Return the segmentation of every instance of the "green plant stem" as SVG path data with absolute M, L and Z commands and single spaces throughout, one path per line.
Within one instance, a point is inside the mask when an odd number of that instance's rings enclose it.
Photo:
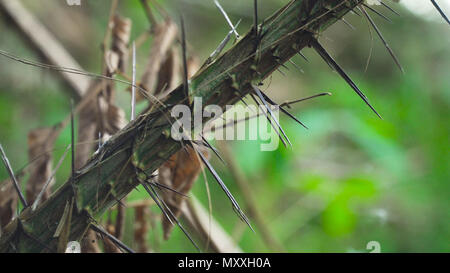
M 0 252 L 56 252 L 58 239 L 53 236 L 64 211 L 65 205 L 75 195 L 75 205 L 71 219 L 69 241 L 79 241 L 92 222 L 129 193 L 139 184 L 136 174 L 136 166 L 151 174 L 174 153 L 183 148 L 180 142 L 174 141 L 169 135 L 171 124 L 166 120 L 170 113 L 170 108 L 155 107 L 152 112 L 139 116 L 125 128 L 113 136 L 95 156 L 48 199 L 32 212 L 30 208 L 25 209 L 16 219 L 4 228 L 0 243 Z M 303 48 L 308 46 L 311 38 L 324 30 L 363 1 L 361 0 L 293 0 L 262 23 L 258 29 L 259 38 L 252 30 L 240 39 L 231 49 L 224 53 L 216 60 L 204 67 L 192 78 L 189 90 L 190 96 L 202 97 L 204 105 L 215 104 L 222 106 L 233 104 L 251 91 L 251 86 L 259 83 Z M 185 104 L 191 99 L 186 99 L 182 85 L 169 95 L 165 101 L 167 105 Z

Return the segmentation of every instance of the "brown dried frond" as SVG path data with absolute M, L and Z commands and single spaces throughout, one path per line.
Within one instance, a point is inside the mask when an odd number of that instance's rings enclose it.
M 105 52 L 105 62 L 107 70 L 106 73 L 110 76 L 118 72 L 119 71 L 123 73 L 125 72 L 127 66 L 129 49 L 128 50 L 130 40 L 132 23 L 131 19 L 122 17 L 116 14 L 113 19 L 112 38 L 111 45 L 110 49 Z
M 179 83 L 181 79 L 180 75 L 181 63 L 180 56 L 175 47 L 172 47 L 165 58 L 159 70 L 157 80 L 157 85 L 155 91 L 155 95 L 161 94 L 166 95 L 171 91 L 175 89 Z
M 89 229 L 84 237 L 81 242 L 81 252 L 84 253 L 100 253 L 101 251 L 98 245 L 97 233 L 94 231 L 90 229 Z
M 179 50 L 174 45 L 170 50 L 169 54 L 164 62 L 161 67 L 158 76 L 158 84 L 155 90 L 155 95 L 159 95 L 160 98 L 164 98 L 166 96 L 179 85 L 182 77 L 181 76 L 183 73 L 183 69 Z M 193 77 L 200 67 L 200 61 L 197 56 L 191 55 L 187 60 L 188 74 L 188 78 Z
M 37 196 L 43 188 L 46 182 L 51 177 L 52 170 L 53 154 L 50 152 L 53 148 L 55 139 L 51 137 L 55 129 L 53 128 L 38 128 L 40 129 L 35 129 L 29 132 L 28 137 L 28 152 L 30 161 L 35 161 L 29 167 L 29 171 L 30 177 L 26 186 L 26 195 L 29 203 L 33 203 Z M 47 200 L 51 192 L 51 183 L 44 193 L 41 201 Z
M 79 142 L 83 141 L 91 144 L 84 147 L 77 157 L 84 164 L 90 156 L 94 149 L 95 145 L 94 141 L 100 134 L 102 137 L 101 142 L 106 140 L 112 135 L 116 133 L 124 127 L 128 122 L 125 117 L 125 111 L 114 104 L 115 96 L 115 87 L 114 82 L 108 81 L 104 81 L 104 90 L 98 95 L 96 99 L 87 104 L 80 115 L 79 138 Z M 113 19 L 112 39 L 110 50 L 105 52 L 106 76 L 112 77 L 119 71 L 123 73 L 127 65 L 128 53 L 128 46 L 130 38 L 132 22 L 130 19 L 121 17 L 117 14 Z M 112 242 L 105 237 L 103 240 L 105 252 L 112 253 L 121 253 L 120 249 Z M 124 210 L 119 216 L 118 222 L 123 222 L 124 214 Z M 96 242 L 90 248 L 97 250 L 99 248 Z M 91 229 L 87 235 L 93 237 L 89 233 L 93 232 Z
M 119 247 L 112 242 L 112 241 L 105 237 L 103 239 L 104 252 L 107 253 L 122 253 L 122 252 Z M 108 233 L 113 234 L 115 234 L 115 227 L 112 225 L 108 225 L 106 229 Z
M 98 101 L 99 108 L 100 112 L 101 123 L 99 131 L 102 131 L 102 135 L 112 135 L 114 134 L 124 127 L 125 127 L 128 122 L 125 117 L 125 112 L 120 108 L 111 103 L 107 103 L 104 97 L 100 97 Z
M 117 239 L 122 240 L 125 228 L 125 219 L 126 207 L 122 203 L 118 203 L 117 208 L 117 214 L 116 221 L 114 229 L 114 234 Z M 122 202 L 125 202 L 125 200 L 122 200 Z
M 104 80 L 102 92 L 92 100 L 86 104 L 80 113 L 79 117 L 78 136 L 78 142 L 84 143 L 75 151 L 77 152 L 75 165 L 77 169 L 85 164 L 97 146 L 95 141 L 101 134 L 102 138 L 101 141 L 104 141 L 124 127 L 127 123 L 124 111 L 114 104 L 115 95 L 114 82 Z M 112 77 L 118 71 L 124 71 L 126 66 L 126 62 L 128 55 L 128 45 L 130 37 L 131 27 L 131 20 L 117 15 L 114 19 L 113 37 L 111 47 L 105 54 L 106 76 Z M 93 242 L 95 232 L 89 230 L 83 243 L 88 245 L 82 247 L 93 252 L 99 252 L 97 241 Z M 105 238 L 104 243 L 105 251 L 111 252 L 121 251 L 110 241 Z M 87 94 L 94 92 L 96 84 L 92 84 Z
M 178 218 L 181 213 L 181 207 L 184 201 L 184 197 L 180 194 L 186 195 L 191 189 L 201 170 L 201 164 L 194 149 L 190 147 L 186 147 L 186 148 L 176 153 L 165 163 L 159 168 L 158 173 L 159 183 L 164 185 L 178 192 L 164 190 L 162 195 L 164 200 L 167 204 L 174 215 Z M 164 233 L 164 239 L 168 239 L 173 226 L 165 217 L 162 221 Z M 200 149 L 203 154 L 208 157 L 208 151 L 205 149 Z
M 125 112 L 121 109 L 113 104 L 114 98 L 114 92 L 113 85 L 109 83 L 105 84 L 106 89 L 95 99 L 88 102 L 79 115 L 78 138 L 78 142 L 82 143 L 76 150 L 76 163 L 75 165 L 77 169 L 83 166 L 91 156 L 97 145 L 95 141 L 101 132 L 102 142 L 121 129 L 127 124 L 125 117 Z M 97 241 L 95 231 L 89 230 L 82 242 L 82 249 L 85 249 L 87 253 L 96 253 L 101 252 Z M 104 241 L 103 239 L 105 251 L 111 253 L 122 252 L 112 242 L 105 238 Z M 87 94 L 91 92 L 90 90 Z
M 144 204 L 145 205 L 140 205 L 135 207 L 135 212 L 134 235 L 134 240 L 137 245 L 137 251 L 141 253 L 148 253 L 147 236 L 149 229 L 149 223 L 150 213 L 148 205 Z
M 200 68 L 201 66 L 200 59 L 195 55 L 192 54 L 188 57 L 187 62 L 188 74 L 188 78 L 192 78 L 197 72 Z
M 7 180 L 1 182 L 0 185 L 0 228 L 2 228 L 8 224 L 13 218 L 16 212 L 17 204 L 18 200 L 18 196 L 11 180 L 7 178 Z
M 98 137 L 97 128 L 97 109 L 96 104 L 94 100 L 88 102 L 84 108 L 80 111 L 78 123 L 78 137 L 77 142 L 82 144 L 78 145 L 77 146 L 76 152 L 75 167 L 77 169 L 81 168 L 87 161 L 90 157 L 96 145 L 94 141 Z
M 126 69 L 128 60 L 129 44 L 131 33 L 132 23 L 131 19 L 122 17 L 117 14 L 114 18 L 114 27 L 112 31 L 112 42 L 111 49 L 114 53 L 118 55 L 118 60 L 119 60 L 117 69 L 121 72 L 124 73 Z
M 148 58 L 148 62 L 147 64 L 141 80 L 140 86 L 146 90 L 151 94 L 156 94 L 158 83 L 158 79 L 159 73 L 163 64 L 170 52 L 178 33 L 178 27 L 171 19 L 167 18 L 165 21 L 154 26 L 154 34 L 153 43 Z M 137 95 L 137 101 L 140 101 L 144 99 L 142 95 Z

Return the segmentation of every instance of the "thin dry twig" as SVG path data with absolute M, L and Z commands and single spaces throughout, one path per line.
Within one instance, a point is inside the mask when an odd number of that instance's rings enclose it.
M 150 215 L 148 206 L 144 204 L 144 205 L 137 206 L 134 208 L 135 212 L 134 236 L 134 240 L 138 247 L 137 248 L 137 252 L 143 253 L 147 253 L 148 251 L 147 237 L 149 229 L 149 221 Z
M 52 165 L 53 157 L 52 153 L 44 153 L 48 150 L 52 150 L 56 139 L 51 137 L 55 129 L 56 128 L 39 128 L 30 131 L 28 135 L 28 156 L 30 160 L 37 158 L 34 163 L 29 166 L 28 170 L 30 177 L 27 182 L 26 187 L 26 195 L 28 203 L 33 203 L 36 199 L 40 192 L 42 192 L 41 199 L 46 200 L 49 196 L 52 190 L 48 186 L 52 180 L 51 176 L 52 170 Z
M 47 62 L 58 67 L 71 67 L 76 70 L 81 70 L 81 67 L 75 59 L 69 54 L 67 52 L 50 31 L 33 16 L 33 14 L 23 7 L 20 0 L 0 0 L 0 8 L 12 19 L 11 22 L 28 38 L 31 43 L 31 46 L 44 57 Z M 81 75 L 70 73 L 62 73 L 61 75 L 64 80 L 72 89 L 77 97 L 80 98 L 84 95 L 89 85 L 89 80 Z
M 249 182 L 244 176 L 238 165 L 235 160 L 230 150 L 230 148 L 226 142 L 219 142 L 220 149 L 223 154 L 228 166 L 231 173 L 242 194 L 244 202 L 248 209 L 250 215 L 255 223 L 256 228 L 259 230 L 263 240 L 267 247 L 272 251 L 281 252 L 285 251 L 281 244 L 276 240 L 269 229 L 265 219 L 257 207 L 256 202 L 254 198 L 254 191 L 251 187 Z
M 32 205 L 32 210 L 34 211 L 41 201 L 46 193 L 47 193 L 47 189 L 52 181 L 58 170 L 62 164 L 68 152 L 71 147 L 71 145 L 68 145 L 64 153 L 61 157 L 56 166 L 51 174 L 47 179 L 47 180 L 44 184 L 41 190 L 38 194 L 33 204 Z

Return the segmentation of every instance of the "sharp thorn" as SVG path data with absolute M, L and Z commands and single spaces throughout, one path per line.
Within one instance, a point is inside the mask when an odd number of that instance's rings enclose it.
M 309 61 L 305 55 L 300 51 L 296 52 L 307 62 L 309 62 Z
M 350 13 L 351 13 L 360 17 L 361 17 L 361 13 L 360 15 L 355 9 L 351 10 L 350 9 Z
M 225 166 L 226 164 L 225 160 L 220 156 L 220 155 L 216 148 L 213 147 L 206 139 L 202 134 L 202 139 L 204 144 L 211 150 L 214 152 L 214 153 Z
M 256 0 L 254 0 L 254 22 L 255 36 L 258 37 L 258 1 Z
M 239 96 L 240 101 L 246 106 L 248 107 L 249 106 L 247 102 L 245 101 L 243 97 Z
M 346 73 L 336 62 L 328 53 L 317 40 L 313 38 L 311 41 L 311 44 L 313 47 L 322 58 L 338 72 L 338 73 L 352 88 L 360 97 L 372 110 L 381 120 L 382 118 L 369 102 L 367 98 L 357 86 Z
M 0 150 L 2 159 L 8 173 L 15 188 L 21 202 L 24 208 L 28 207 L 27 201 L 21 191 L 20 185 L 17 180 L 14 174 L 14 172 L 7 157 L 2 145 L 0 143 Z
M 342 17 L 341 20 L 344 24 L 348 26 L 351 30 L 355 30 L 356 28 Z
M 381 0 L 378 1 L 382 4 L 380 5 L 383 5 L 386 9 L 390 10 L 390 11 L 398 16 L 402 16 L 400 14 L 388 5 L 386 4 Z
M 156 198 L 169 214 L 166 216 L 170 216 L 173 220 L 172 222 L 169 217 L 169 221 L 170 221 L 172 225 L 174 225 L 173 222 L 174 220 L 177 225 L 182 231 L 190 241 L 197 250 L 198 251 L 200 252 L 200 248 L 198 246 L 195 242 L 190 235 L 183 226 L 178 220 L 166 203 L 164 201 L 153 188 L 151 184 L 150 183 L 150 189 L 148 189 L 148 186 L 146 189 L 149 193 L 151 188 L 151 190 Z M 154 198 L 155 202 L 157 201 Z
M 446 15 L 440 7 L 436 2 L 435 0 L 431 0 L 432 3 L 437 10 L 447 23 L 450 25 L 450 21 Z
M 291 101 L 286 102 L 280 105 L 280 106 L 285 107 L 283 106 L 290 107 L 290 105 L 294 104 L 308 100 L 319 97 L 329 95 L 327 96 L 331 96 L 332 94 L 328 92 L 324 92 L 324 93 L 317 94 L 309 97 L 303 98 L 297 100 Z
M 273 113 L 263 95 L 261 90 L 257 87 L 253 85 L 252 86 L 252 87 L 256 94 L 262 102 L 267 110 L 270 114 L 273 120 L 276 124 L 279 129 L 289 144 L 291 146 L 292 146 L 291 142 L 282 128 L 279 122 Z
M 272 100 L 264 93 L 260 90 L 261 93 L 266 101 L 271 104 L 274 105 L 278 106 L 282 112 L 293 119 L 302 126 L 306 129 L 308 129 L 308 127 L 303 123 L 299 120 L 293 115 L 283 108 L 283 107 Z
M 224 9 L 223 8 L 218 1 L 219 0 L 214 0 L 214 2 L 217 7 L 223 15 L 225 18 L 227 22 L 231 28 L 233 33 L 235 34 L 237 40 L 238 39 L 240 38 L 240 36 L 237 32 L 236 28 L 237 28 L 237 24 L 235 28 L 228 15 Z
M 391 23 L 393 22 L 387 17 L 375 9 L 369 6 L 364 3 L 362 3 L 363 6 L 367 8 L 380 17 L 385 20 Z
M 206 166 L 213 176 L 218 183 L 221 188 L 225 193 L 232 204 L 232 206 L 237 212 L 240 218 L 245 221 L 252 231 L 253 231 L 253 229 L 248 219 L 241 209 L 238 203 L 218 174 L 216 172 L 209 162 L 202 153 L 198 151 L 195 147 L 192 148 L 194 148 L 204 164 Z
M 263 114 L 270 123 L 272 127 L 275 131 L 279 137 L 279 138 L 285 147 L 287 147 L 287 144 L 280 132 L 278 128 L 274 125 L 271 119 L 267 113 L 263 108 L 262 110 Z M 253 93 L 250 93 L 250 95 L 255 102 L 258 106 L 262 106 L 261 105 L 256 98 Z
M 305 73 L 303 69 L 298 66 L 295 62 L 290 59 L 289 58 L 289 62 L 295 67 L 303 74 Z
M 180 15 L 181 29 L 181 42 L 182 46 L 183 64 L 183 87 L 185 95 L 188 100 L 189 104 L 190 102 L 189 95 L 189 91 L 188 72 L 187 62 L 186 43 L 186 37 L 184 20 L 182 15 Z
M 227 35 L 224 39 L 219 45 L 211 54 L 207 63 L 209 63 L 222 52 L 225 47 L 228 43 L 231 38 L 231 37 L 233 34 L 233 30 L 230 30 Z M 237 22 L 236 27 L 238 27 L 241 21 L 241 19 Z
M 61 157 L 52 173 L 45 183 L 43 187 L 36 198 L 31 207 L 32 207 L 32 211 L 34 211 L 38 205 L 43 196 L 46 191 L 47 188 L 52 180 L 56 174 L 56 173 L 60 167 L 64 160 L 68 152 L 71 147 L 69 144 L 64 153 Z
M 133 42 L 132 47 L 132 88 L 131 107 L 131 120 L 132 122 L 135 118 L 136 112 L 136 47 L 135 42 Z
M 128 252 L 129 253 L 135 253 L 131 248 L 126 245 L 121 241 L 114 236 L 109 233 L 104 229 L 98 225 L 95 224 L 91 224 L 91 228 L 95 231 L 105 236 L 112 241 L 115 245 Z
M 74 115 L 74 102 L 72 98 L 71 103 L 71 117 L 70 115 L 71 123 L 71 169 L 72 183 L 75 176 L 75 134 Z
M 279 65 L 284 68 L 288 71 L 289 71 L 289 69 L 284 63 L 278 62 Z
M 140 182 L 141 184 L 150 196 L 161 211 L 171 224 L 174 225 L 174 224 L 171 218 L 168 214 L 164 208 L 161 204 L 159 198 L 157 198 L 153 192 L 148 186 L 147 184 L 141 181 Z
M 147 182 L 161 189 L 164 189 L 170 191 L 186 198 L 189 198 L 189 196 L 178 191 L 174 189 L 163 184 L 159 183 L 155 181 L 150 181 L 152 182 Z
M 286 77 L 286 74 L 278 68 L 277 67 L 277 71 L 283 76 Z
M 364 7 L 359 8 L 368 20 L 376 32 L 380 39 L 398 67 L 403 74 L 405 74 L 404 70 L 398 59 L 391 48 L 390 47 L 386 40 L 384 38 L 381 32 L 373 20 L 370 16 L 365 10 Z
M 100 130 L 98 133 L 98 149 L 99 151 L 102 147 L 103 146 L 102 139 L 103 138 L 102 133 Z

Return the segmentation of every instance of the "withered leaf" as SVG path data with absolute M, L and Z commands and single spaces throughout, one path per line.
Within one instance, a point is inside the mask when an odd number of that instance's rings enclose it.
M 114 26 L 112 32 L 112 41 L 111 50 L 117 55 L 118 59 L 117 70 L 121 72 L 125 72 L 127 66 L 128 60 L 128 54 L 129 50 L 128 49 L 131 33 L 132 23 L 131 19 L 122 17 L 116 14 L 113 20 Z
M 98 245 L 97 233 L 91 229 L 89 229 L 86 234 L 83 238 L 81 242 L 81 252 L 84 253 L 100 253 L 101 251 Z
M 122 253 L 122 252 L 119 247 L 112 242 L 112 241 L 105 237 L 103 237 L 103 241 L 104 251 L 106 253 Z M 108 233 L 112 234 L 116 233 L 113 225 L 108 225 L 106 229 Z
M 154 37 L 152 46 L 150 52 L 145 70 L 142 76 L 140 86 L 144 89 L 151 94 L 155 94 L 155 90 L 157 86 L 158 82 L 158 78 L 159 72 L 163 63 L 170 51 L 177 36 L 178 31 L 178 27 L 171 19 L 167 18 L 164 22 L 159 24 L 155 25 L 154 30 Z M 137 101 L 141 101 L 144 97 L 138 93 L 137 97 Z
M 53 156 L 51 152 L 54 146 L 55 139 L 51 137 L 54 130 L 54 128 L 39 128 L 29 132 L 28 137 L 28 147 L 29 160 L 33 162 L 28 168 L 30 176 L 26 186 L 26 194 L 28 202 L 32 203 L 43 188 L 47 180 L 50 178 L 52 171 Z M 44 193 L 41 201 L 47 200 L 51 192 L 51 183 Z
M 165 58 L 165 59 L 160 68 L 158 75 L 157 82 L 157 86 L 155 90 L 155 95 L 162 93 L 165 95 L 172 90 L 176 88 L 177 84 L 179 84 L 180 80 L 180 76 L 181 62 L 180 57 L 178 53 L 174 47 L 172 47 Z
M 147 236 L 149 229 L 149 218 L 150 216 L 149 209 L 148 205 L 145 204 L 135 207 L 135 212 L 134 235 L 134 241 L 136 242 L 137 246 L 137 251 L 141 253 L 148 253 Z
M 11 180 L 8 179 L 0 183 L 0 228 L 6 226 L 13 218 L 16 212 L 17 204 L 18 200 L 18 196 Z
M 90 157 L 95 146 L 94 140 L 98 138 L 97 121 L 98 112 L 96 104 L 94 100 L 90 100 L 83 108 L 79 115 L 78 126 L 78 137 L 77 142 L 79 143 L 77 146 L 76 153 L 75 168 L 78 169 L 82 167 L 87 161 Z
M 158 170 L 159 176 L 158 174 L 159 183 L 164 185 L 178 192 L 177 193 L 172 191 L 164 190 L 162 196 L 165 201 L 172 212 L 177 217 L 179 217 L 181 210 L 181 206 L 184 201 L 184 197 L 179 193 L 186 195 L 191 189 L 201 170 L 201 163 L 198 158 L 194 149 L 190 147 L 186 147 L 186 148 L 176 153 L 165 163 Z M 173 226 L 168 219 L 164 218 L 162 221 L 164 233 L 164 239 L 168 239 Z M 203 148 L 197 148 L 208 158 L 208 151 Z

